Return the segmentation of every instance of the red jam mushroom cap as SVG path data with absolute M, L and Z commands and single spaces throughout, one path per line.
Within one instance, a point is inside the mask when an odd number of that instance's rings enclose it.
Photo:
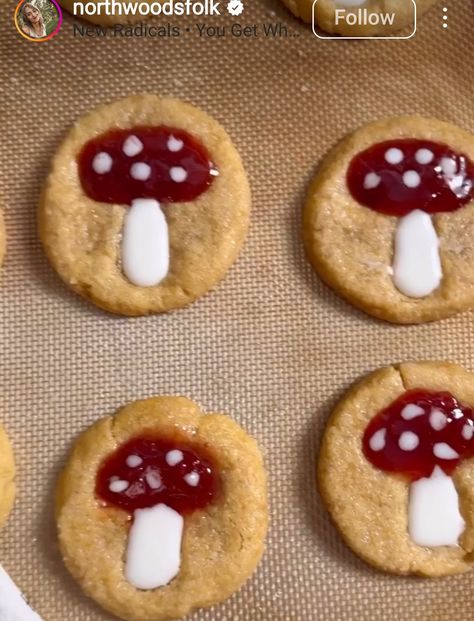
M 143 438 L 135 438 L 120 446 L 102 465 L 97 475 L 96 494 L 107 504 L 119 507 L 131 513 L 138 509 L 153 507 L 162 502 L 179 513 L 184 514 L 203 508 L 213 500 L 218 488 L 218 481 L 215 469 L 209 458 L 190 444 L 163 439 Z
M 374 466 L 384 471 L 403 474 L 412 481 L 430 476 L 436 466 L 438 466 L 449 476 L 463 459 L 474 456 L 474 413 L 471 408 L 461 405 L 451 394 L 414 390 L 407 392 L 374 417 L 366 428 L 363 439 L 363 450 L 366 457 Z
M 430 141 L 413 139 L 400 139 L 376 144 L 354 157 L 348 169 L 347 181 L 350 192 L 356 201 L 363 205 L 381 213 L 394 216 L 403 216 L 418 208 L 428 213 L 450 212 L 458 209 L 474 198 L 474 165 L 465 155 L 457 153 L 445 145 Z
M 163 127 L 138 127 L 128 130 L 112 130 L 93 139 L 85 144 L 78 158 L 79 177 L 85 193 L 92 199 L 99 202 L 130 205 L 134 199 L 147 198 L 167 203 L 192 201 L 206 191 L 218 173 L 211 161 L 205 147 L 195 138 L 184 130 Z

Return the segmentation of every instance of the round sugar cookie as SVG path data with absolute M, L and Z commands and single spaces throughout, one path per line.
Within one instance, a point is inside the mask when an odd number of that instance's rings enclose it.
M 4 525 L 12 507 L 15 495 L 14 475 L 15 473 L 14 459 L 11 446 L 4 428 L 0 424 L 0 528 Z
M 181 307 L 204 295 L 222 279 L 238 255 L 248 228 L 250 208 L 250 189 L 240 158 L 225 130 L 213 119 L 199 109 L 181 101 L 144 94 L 128 97 L 100 107 L 78 121 L 57 151 L 42 197 L 39 212 L 39 230 L 44 247 L 53 266 L 68 286 L 100 307 L 115 313 L 132 316 L 163 312 Z
M 211 606 L 229 597 L 253 572 L 263 553 L 267 524 L 266 476 L 261 455 L 256 443 L 230 418 L 221 414 L 203 414 L 198 405 L 183 397 L 158 397 L 132 403 L 118 412 L 95 423 L 76 442 L 57 488 L 57 518 L 60 546 L 66 565 L 87 594 L 107 610 L 128 621 L 158 621 L 183 617 L 196 608 Z
M 419 323 L 440 319 L 474 307 L 474 136 L 459 127 L 437 120 L 413 116 L 388 119 L 368 124 L 340 142 L 325 158 L 308 190 L 303 217 L 303 237 L 308 257 L 316 271 L 325 282 L 355 306 L 376 317 L 399 324 Z
M 316 24 L 322 30 L 330 34 L 336 34 L 344 36 L 366 37 L 375 36 L 387 36 L 405 28 L 413 29 L 415 13 L 412 0 L 317 0 L 314 7 Z M 295 16 L 308 23 L 312 23 L 312 15 L 314 0 L 282 0 Z M 436 0 L 416 0 L 416 14 L 418 18 L 435 4 Z
M 332 413 L 323 436 L 318 465 L 318 477 L 321 496 L 344 540 L 357 555 L 379 569 L 398 574 L 412 574 L 435 577 L 464 572 L 472 566 L 474 545 L 474 374 L 450 363 L 438 362 L 408 362 L 375 371 L 351 388 Z

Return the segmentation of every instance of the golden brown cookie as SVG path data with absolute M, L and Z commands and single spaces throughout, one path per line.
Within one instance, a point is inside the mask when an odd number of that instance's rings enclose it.
M 102 419 L 87 430 L 77 441 L 59 483 L 57 493 L 57 517 L 60 545 L 66 565 L 88 595 L 117 616 L 132 621 L 157 621 L 180 618 L 196 608 L 211 606 L 230 596 L 251 574 L 262 556 L 267 525 L 266 479 L 262 458 L 256 443 L 231 419 L 221 414 L 203 414 L 196 403 L 181 397 L 159 397 L 136 402 L 123 408 L 115 416 Z
M 327 33 L 348 36 L 362 37 L 373 36 L 386 36 L 405 28 L 413 29 L 414 21 L 414 8 L 411 0 L 317 0 L 315 7 L 315 20 L 319 28 Z M 312 13 L 314 0 L 283 0 L 284 4 L 298 17 L 308 23 L 312 23 Z M 417 0 L 416 5 L 418 18 L 435 4 L 436 0 Z
M 148 17 L 147 11 L 143 7 L 143 15 L 138 10 L 133 14 L 130 12 L 125 15 L 126 7 L 130 4 L 129 0 L 117 0 L 115 5 L 123 5 L 123 10 L 117 10 L 115 14 L 108 15 L 103 7 L 104 5 L 101 0 L 60 0 L 61 6 L 76 16 L 96 24 L 98 24 L 109 27 L 118 24 L 129 24 L 137 22 L 141 22 Z M 141 0 L 136 4 L 149 5 L 151 11 L 154 5 L 153 11 L 157 14 L 157 6 L 163 3 L 166 0 Z M 91 5 L 96 5 L 96 10 L 91 10 Z M 75 12 L 73 6 L 78 5 Z
M 248 229 L 250 206 L 250 189 L 240 158 L 225 130 L 207 114 L 184 102 L 143 94 L 129 97 L 100 107 L 78 121 L 58 150 L 42 198 L 39 211 L 40 235 L 50 261 L 67 285 L 102 308 L 123 315 L 141 315 L 179 308 L 202 296 L 221 280 L 238 255 Z
M 0 528 L 4 525 L 12 507 L 15 495 L 14 474 L 15 470 L 13 453 L 6 433 L 0 424 Z
M 471 568 L 474 545 L 474 375 L 454 364 L 441 362 L 409 362 L 375 371 L 351 388 L 335 409 L 328 421 L 319 456 L 318 475 L 320 493 L 335 523 L 347 544 L 367 562 L 382 570 L 400 574 L 415 574 L 434 577 L 463 572 Z
M 307 195 L 303 219 L 303 237 L 308 257 L 322 279 L 355 306 L 374 316 L 393 322 L 405 324 L 432 321 L 472 308 L 474 303 L 474 136 L 456 126 L 433 119 L 417 117 L 401 117 L 379 121 L 366 125 L 339 143 L 325 159 L 311 184 Z

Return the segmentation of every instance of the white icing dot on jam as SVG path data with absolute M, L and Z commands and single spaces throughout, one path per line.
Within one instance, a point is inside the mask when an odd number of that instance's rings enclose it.
M 369 189 L 373 189 L 377 187 L 380 183 L 381 181 L 381 177 L 375 173 L 371 172 L 366 175 L 364 179 L 364 188 L 368 190 Z
M 441 168 L 443 172 L 446 176 L 450 177 L 456 174 L 457 169 L 457 165 L 456 163 L 452 158 L 448 157 L 444 157 L 441 161 Z
M 433 449 L 433 453 L 437 458 L 442 459 L 450 460 L 459 458 L 459 454 L 448 444 L 444 442 L 439 443 L 435 443 Z
M 430 150 L 426 148 L 421 148 L 416 151 L 415 156 L 416 161 L 423 166 L 432 162 L 434 158 L 434 153 Z
M 469 441 L 473 438 L 474 434 L 474 427 L 473 425 L 465 424 L 463 427 L 462 431 L 462 435 L 464 439 Z
M 181 140 L 176 138 L 175 136 L 171 135 L 168 139 L 167 146 L 168 150 L 172 152 L 178 152 L 183 148 L 184 144 L 185 143 Z
M 370 448 L 374 451 L 381 451 L 385 447 L 387 430 L 385 428 L 379 430 L 371 437 L 369 442 Z
M 436 408 L 432 408 L 429 419 L 430 424 L 433 429 L 437 431 L 442 430 L 446 426 L 448 421 L 445 415 L 440 409 Z
M 178 166 L 176 167 L 172 167 L 170 170 L 170 177 L 174 182 L 178 183 L 182 183 L 187 180 L 187 175 L 188 177 L 186 170 L 182 167 Z
M 130 468 L 135 468 L 141 465 L 143 462 L 142 458 L 137 455 L 131 455 L 127 457 L 126 462 L 127 466 L 132 467 Z
M 109 490 L 114 493 L 121 493 L 128 489 L 129 485 L 128 481 L 117 479 L 113 480 L 111 480 L 109 484 Z
M 412 451 L 416 449 L 419 444 L 419 439 L 417 435 L 413 432 L 409 431 L 404 431 L 400 436 L 398 443 L 400 448 L 404 451 Z
M 166 461 L 169 466 L 174 466 L 182 462 L 184 456 L 183 455 L 182 451 L 175 449 L 176 450 L 169 451 L 166 455 Z
M 401 414 L 402 418 L 406 420 L 410 420 L 424 414 L 424 409 L 420 407 L 415 404 L 408 404 L 402 409 Z
M 151 174 L 151 167 L 147 164 L 143 162 L 137 162 L 131 165 L 130 174 L 132 178 L 136 180 L 145 181 L 149 179 Z
M 200 479 L 200 476 L 198 472 L 192 471 L 184 476 L 184 479 L 188 485 L 192 487 L 196 487 L 199 483 Z
M 108 153 L 104 152 L 100 152 L 93 158 L 92 163 L 92 167 L 95 173 L 100 174 L 105 174 L 109 172 L 112 168 L 113 162 L 112 157 Z
M 403 151 L 398 148 L 394 147 L 389 149 L 388 149 L 385 154 L 385 159 L 387 163 L 394 165 L 401 163 L 403 161 L 404 157 Z
M 156 469 L 149 468 L 145 475 L 145 479 L 147 483 L 152 490 L 158 490 L 162 485 L 162 479 L 160 474 L 158 470 Z
M 144 145 L 138 137 L 134 135 L 130 135 L 125 139 L 123 146 L 123 151 L 125 155 L 129 157 L 133 157 L 140 153 L 143 149 Z
M 421 182 L 421 178 L 418 172 L 417 172 L 413 170 L 408 170 L 410 171 L 406 171 L 403 175 L 403 183 L 409 188 L 415 188 L 419 186 Z

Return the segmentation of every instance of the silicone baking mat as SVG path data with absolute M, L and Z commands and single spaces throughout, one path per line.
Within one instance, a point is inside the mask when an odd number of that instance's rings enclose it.
M 0 536 L 0 559 L 46 621 L 103 621 L 112 619 L 84 596 L 64 568 L 57 548 L 53 515 L 53 486 L 75 436 L 100 417 L 133 400 L 157 394 L 184 394 L 198 401 L 206 411 L 227 411 L 257 438 L 265 454 L 270 484 L 271 524 L 265 557 L 248 584 L 225 604 L 191 615 L 193 621 L 411 620 L 422 621 L 472 617 L 473 574 L 433 581 L 385 575 L 369 568 L 344 546 L 324 511 L 315 488 L 314 467 L 320 435 L 333 404 L 356 378 L 382 365 L 406 359 L 452 359 L 474 370 L 473 315 L 468 313 L 430 325 L 400 328 L 369 318 L 341 300 L 318 280 L 305 259 L 299 235 L 302 202 L 308 181 L 325 152 L 347 132 L 365 122 L 389 115 L 419 113 L 446 119 L 474 131 L 472 64 L 474 57 L 474 12 L 469 0 L 449 1 L 449 29 L 442 29 L 442 2 L 421 20 L 416 38 L 406 41 L 319 41 L 275 0 L 251 0 L 239 21 L 249 24 L 284 20 L 292 36 L 284 38 L 201 38 L 193 32 L 169 39 L 136 38 L 128 39 L 72 37 L 73 19 L 66 14 L 61 33 L 49 42 L 37 44 L 20 39 L 12 24 L 13 3 L 3 3 L 0 36 L 2 129 L 0 167 L 9 246 L 0 288 L 0 414 L 14 445 L 18 468 L 18 496 L 10 521 Z M 163 316 L 129 319 L 107 315 L 68 291 L 48 265 L 36 234 L 36 205 L 52 154 L 75 118 L 102 102 L 143 90 L 187 99 L 214 115 L 227 128 L 243 158 L 253 189 L 252 227 L 240 259 L 217 290 L 186 309 Z M 232 18 L 221 17 L 212 24 L 231 26 Z

